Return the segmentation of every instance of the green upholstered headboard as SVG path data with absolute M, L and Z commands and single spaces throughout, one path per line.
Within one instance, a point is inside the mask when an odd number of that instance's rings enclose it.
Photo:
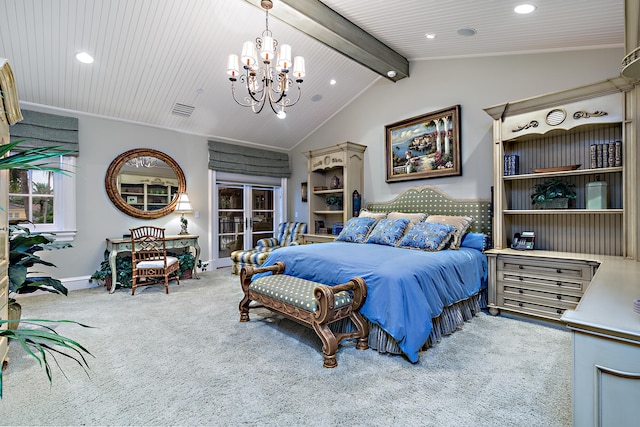
M 408 213 L 425 213 L 431 215 L 443 215 L 466 216 L 473 218 L 474 222 L 468 231 L 483 233 L 492 238 L 492 218 L 491 201 L 486 199 L 455 199 L 435 187 L 429 186 L 408 188 L 390 201 L 380 202 L 370 202 L 366 204 L 366 209 L 373 212 L 387 212 L 396 211 Z

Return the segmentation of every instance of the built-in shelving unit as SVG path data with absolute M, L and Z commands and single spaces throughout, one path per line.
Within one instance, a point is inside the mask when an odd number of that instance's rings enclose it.
M 354 215 L 353 204 L 353 192 L 357 191 L 362 197 L 364 190 L 363 174 L 364 170 L 364 154 L 366 146 L 350 142 L 347 142 L 304 153 L 308 159 L 308 182 L 309 196 L 308 200 L 309 214 L 308 235 L 332 235 L 334 231 L 334 225 L 343 225 Z M 327 199 L 335 195 L 342 199 L 342 205 L 337 208 L 328 204 Z M 309 237 L 309 241 L 333 240 Z
M 566 310 L 575 309 L 599 265 L 593 262 L 594 256 L 634 257 L 638 237 L 628 231 L 634 228 L 629 216 L 635 216 L 637 199 L 628 184 L 635 185 L 633 169 L 634 147 L 629 147 L 632 120 L 630 94 L 634 86 L 619 78 L 567 91 L 500 105 L 484 109 L 494 120 L 494 249 L 487 252 L 489 259 L 489 308 L 494 315 L 503 310 L 558 321 Z M 533 187 L 552 179 L 558 179 L 572 184 L 576 194 L 566 209 L 541 209 L 532 203 Z M 514 234 L 524 231 L 535 232 L 535 250 L 521 251 L 510 249 Z M 588 187 L 606 188 L 603 204 L 594 209 Z

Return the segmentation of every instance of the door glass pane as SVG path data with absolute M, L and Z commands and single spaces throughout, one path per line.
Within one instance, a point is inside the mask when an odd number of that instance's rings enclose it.
M 231 252 L 235 250 L 243 249 L 244 233 L 245 228 L 244 219 L 244 191 L 243 187 L 224 186 L 218 186 L 218 220 L 219 240 L 218 245 L 219 251 L 218 258 L 228 258 Z
M 252 236 L 252 241 L 254 247 L 259 239 L 273 237 L 274 233 L 274 192 L 272 188 L 252 188 L 252 195 L 251 199 L 252 207 L 252 227 L 253 231 Z

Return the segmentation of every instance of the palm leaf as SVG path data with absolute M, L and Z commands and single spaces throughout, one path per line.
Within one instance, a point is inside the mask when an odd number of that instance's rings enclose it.
M 74 153 L 74 150 L 58 150 L 61 146 L 40 147 L 23 150 L 16 148 L 23 140 L 17 140 L 0 146 L 0 170 L 11 169 L 36 170 L 49 171 L 60 173 L 68 176 L 70 172 L 54 165 L 50 162 L 41 162 L 45 160 Z M 13 150 L 18 152 L 5 156 Z
M 52 383 L 52 371 L 50 362 L 47 356 L 48 354 L 62 373 L 64 377 L 68 379 L 64 371 L 57 360 L 56 356 L 62 356 L 74 360 L 85 372 L 89 377 L 89 366 L 85 355 L 93 356 L 86 348 L 76 341 L 59 334 L 51 327 L 46 324 L 55 323 L 72 323 L 87 328 L 92 327 L 75 321 L 65 320 L 29 319 L 21 321 L 21 324 L 33 325 L 38 326 L 43 329 L 17 328 L 19 329 L 0 330 L 0 336 L 5 336 L 18 342 L 25 351 L 28 354 L 37 360 L 40 366 L 44 366 L 47 377 Z M 0 325 L 10 322 L 7 320 L 0 320 Z

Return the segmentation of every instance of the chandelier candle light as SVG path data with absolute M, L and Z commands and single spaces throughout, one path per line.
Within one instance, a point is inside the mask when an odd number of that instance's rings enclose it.
M 278 118 L 282 119 L 286 117 L 285 107 L 293 106 L 299 101 L 301 93 L 301 84 L 305 75 L 305 65 L 303 56 L 296 56 L 293 60 L 293 69 L 290 76 L 292 54 L 290 45 L 285 44 L 279 45 L 277 40 L 273 38 L 268 26 L 269 11 L 273 6 L 273 1 L 263 0 L 260 5 L 266 12 L 266 28 L 263 32 L 261 37 L 256 38 L 256 42 L 246 41 L 243 45 L 241 56 L 233 54 L 228 56 L 227 71 L 231 84 L 232 96 L 239 105 L 246 107 L 251 107 L 252 111 L 257 114 L 261 112 L 267 101 L 269 105 Z M 238 79 L 245 87 L 248 93 L 242 101 L 238 100 L 235 90 L 235 83 Z M 294 102 L 290 97 L 290 91 L 293 85 L 291 74 L 296 83 L 297 96 Z M 245 73 L 240 72 L 240 63 L 242 64 Z M 260 59 L 263 64 L 258 64 Z

